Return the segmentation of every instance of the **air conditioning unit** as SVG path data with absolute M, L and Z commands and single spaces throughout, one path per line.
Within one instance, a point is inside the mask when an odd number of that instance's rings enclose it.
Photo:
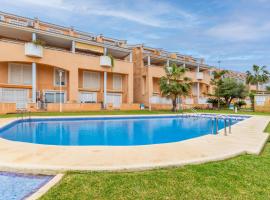
M 5 21 L 5 17 L 2 15 L 0 15 L 0 21 Z
M 32 21 L 28 21 L 27 24 L 28 27 L 34 27 L 34 22 Z

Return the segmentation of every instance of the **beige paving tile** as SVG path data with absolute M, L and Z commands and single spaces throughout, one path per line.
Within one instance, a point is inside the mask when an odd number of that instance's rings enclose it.
M 72 170 L 113 170 L 136 169 L 145 169 L 154 167 L 182 165 L 187 164 L 201 163 L 225 159 L 246 153 L 259 154 L 268 138 L 268 134 L 263 132 L 267 124 L 270 120 L 270 117 L 260 116 L 254 116 L 232 126 L 232 134 L 224 135 L 224 131 L 221 130 L 219 135 L 208 135 L 184 141 L 165 144 L 161 144 L 140 146 L 56 146 L 42 145 L 18 142 L 10 141 L 4 139 L 0 139 L 0 169 L 13 170 L 59 171 Z M 0 119 L 0 126 L 10 123 L 17 119 Z

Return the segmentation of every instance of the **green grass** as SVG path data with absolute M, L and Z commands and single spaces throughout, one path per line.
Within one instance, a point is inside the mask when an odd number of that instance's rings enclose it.
M 138 110 L 134 111 L 99 111 L 79 112 L 65 112 L 59 113 L 61 112 L 36 112 L 30 113 L 31 116 L 69 116 L 88 115 L 123 115 L 142 114 L 175 114 L 175 112 L 169 111 L 155 111 L 141 110 Z M 197 110 L 197 112 L 206 113 L 217 113 L 232 114 L 236 114 L 231 110 Z M 259 115 L 270 115 L 270 112 L 260 112 L 244 111 L 239 111 L 237 114 Z M 15 114 L 6 114 L 0 115 L 0 118 L 22 117 L 22 114 L 18 114 L 14 113 Z M 194 111 L 188 110 L 184 110 L 176 113 L 184 113 L 182 112 L 191 113 Z M 25 116 L 29 115 L 29 113 L 26 113 Z
M 134 111 L 98 111 L 80 112 L 61 112 L 63 113 L 57 112 L 34 112 L 29 114 L 32 116 L 70 116 L 87 115 L 123 115 L 142 114 L 169 114 L 174 112 L 168 111 L 156 111 L 140 110 L 136 110 Z M 0 115 L 0 119 L 1 118 L 19 117 L 23 115 L 20 113 L 13 113 L 11 114 L 6 114 Z M 23 114 L 28 117 L 29 113 L 28 113 Z
M 65 200 L 74 199 L 108 199 L 112 200 L 133 199 L 208 199 L 270 199 L 270 143 L 268 143 L 261 156 L 249 155 L 245 155 L 223 161 L 197 165 L 191 165 L 183 167 L 162 169 L 153 170 L 138 172 L 82 172 L 70 172 L 66 174 L 61 182 L 54 187 L 44 196 L 40 199 L 47 200 L 54 200 L 61 199 Z M 270 133 L 270 123 L 265 130 Z

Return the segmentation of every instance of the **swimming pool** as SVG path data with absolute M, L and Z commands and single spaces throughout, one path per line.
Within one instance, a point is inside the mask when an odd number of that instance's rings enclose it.
M 40 176 L 33 175 L 29 175 L 17 173 L 1 172 L 0 173 L 0 200 L 19 200 L 24 199 L 32 194 L 48 182 L 54 177 L 51 176 L 44 176 L 38 175 Z
M 175 142 L 190 139 L 212 133 L 216 128 L 211 117 L 203 116 L 199 117 L 185 116 L 149 116 L 145 117 L 139 116 L 134 117 L 113 117 L 71 118 L 60 118 L 32 119 L 18 120 L 8 125 L 0 130 L 0 137 L 14 141 L 51 145 L 78 146 L 92 146 L 96 145 L 119 146 L 144 145 L 153 144 L 157 144 Z M 218 128 L 220 129 L 224 128 L 224 120 L 218 120 Z M 231 121 L 233 125 L 244 118 L 235 117 Z

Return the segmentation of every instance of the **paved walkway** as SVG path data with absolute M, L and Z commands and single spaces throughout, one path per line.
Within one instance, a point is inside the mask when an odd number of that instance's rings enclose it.
M 138 146 L 56 146 L 42 145 L 18 142 L 10 141 L 4 139 L 0 139 L 0 170 L 18 170 L 40 172 L 53 172 L 69 170 L 135 170 L 146 169 L 155 167 L 176 166 L 222 160 L 246 153 L 258 155 L 261 151 L 268 138 L 268 134 L 263 132 L 267 124 L 270 120 L 269 116 L 255 116 L 238 123 L 232 126 L 232 134 L 224 135 L 223 131 L 218 135 L 207 135 L 192 139 L 174 143 Z M 15 120 L 17 119 L 0 119 L 0 127 Z

